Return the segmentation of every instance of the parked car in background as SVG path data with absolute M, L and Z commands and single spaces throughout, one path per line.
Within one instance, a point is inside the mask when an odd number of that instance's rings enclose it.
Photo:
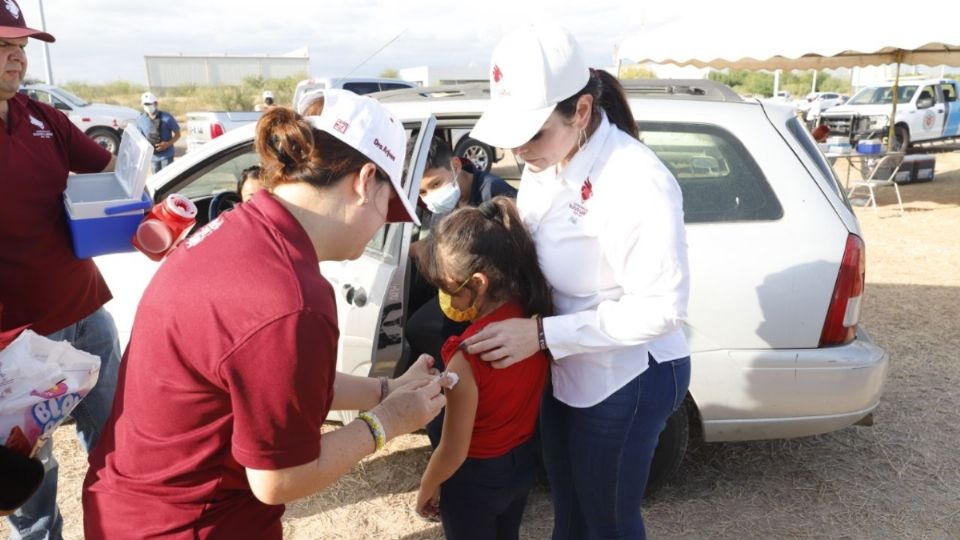
M 849 97 L 839 93 L 833 92 L 811 92 L 801 101 L 797 104 L 797 109 L 802 115 L 803 119 L 809 123 L 815 122 L 822 112 L 827 110 L 835 106 L 844 104 Z
M 901 81 L 896 90 L 898 104 L 894 123 L 894 149 L 907 149 L 914 143 L 948 140 L 960 137 L 960 102 L 958 98 L 960 82 L 949 79 L 927 79 L 923 80 Z M 829 126 L 831 135 L 849 137 L 851 146 L 856 147 L 858 141 L 868 139 L 882 139 L 888 137 L 894 92 L 892 83 L 862 88 L 851 97 L 845 104 L 834 107 L 820 115 L 819 123 Z
M 296 106 L 302 96 L 308 92 L 319 89 L 344 89 L 349 90 L 357 94 L 362 95 L 385 91 L 417 87 L 415 83 L 399 79 L 381 78 L 348 77 L 344 78 L 332 78 L 321 77 L 307 79 L 299 82 L 295 88 L 292 105 Z
M 686 402 L 667 422 L 652 464 L 650 489 L 660 486 L 681 463 L 692 427 L 708 442 L 795 437 L 825 433 L 870 420 L 887 378 L 888 358 L 859 325 L 865 275 L 864 243 L 860 228 L 836 176 L 790 105 L 743 100 L 728 88 L 709 80 L 626 81 L 629 101 L 643 140 L 675 175 L 683 193 L 692 289 L 685 332 L 692 352 L 692 377 Z M 365 375 L 397 375 L 413 361 L 402 331 L 408 314 L 412 266 L 408 257 L 410 243 L 430 233 L 427 219 L 421 229 L 409 223 L 389 224 L 380 229 L 357 261 L 325 262 L 319 267 L 336 292 L 340 337 L 337 364 L 342 372 Z M 147 188 L 156 203 L 174 191 L 190 197 L 200 209 L 200 226 L 229 206 L 223 194 L 234 189 L 237 173 L 258 160 L 253 147 L 254 125 L 246 125 L 228 133 L 149 178 Z M 410 201 L 415 204 L 431 137 L 470 129 L 490 101 L 482 88 L 466 86 L 416 97 L 382 100 L 403 122 L 414 143 L 403 185 Z M 100 256 L 98 263 L 115 297 L 106 307 L 113 314 L 124 343 L 129 335 L 135 307 L 157 265 L 140 253 Z
M 257 111 L 231 112 L 224 111 L 220 112 L 187 112 L 187 152 L 191 152 L 205 144 L 229 131 L 244 125 L 256 122 L 263 112 Z
M 44 84 L 24 84 L 19 91 L 33 99 L 48 104 L 65 113 L 76 126 L 103 147 L 112 153 L 117 154 L 123 130 L 129 123 L 134 122 L 140 113 L 132 108 L 106 104 L 90 103 L 60 87 Z

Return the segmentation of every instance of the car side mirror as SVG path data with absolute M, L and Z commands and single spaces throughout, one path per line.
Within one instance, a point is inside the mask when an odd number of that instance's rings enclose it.
M 917 106 L 918 109 L 926 109 L 932 107 L 934 104 L 934 100 L 931 98 L 922 98 L 918 99 Z

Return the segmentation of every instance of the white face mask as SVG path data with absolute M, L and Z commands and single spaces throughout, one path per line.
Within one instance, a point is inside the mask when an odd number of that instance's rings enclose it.
M 150 114 L 155 113 L 157 110 L 157 105 L 155 104 L 144 104 L 143 107 L 144 111 Z
M 422 196 L 423 202 L 432 213 L 437 214 L 445 214 L 454 210 L 461 197 L 461 190 L 458 182 L 455 180 L 447 184 Z

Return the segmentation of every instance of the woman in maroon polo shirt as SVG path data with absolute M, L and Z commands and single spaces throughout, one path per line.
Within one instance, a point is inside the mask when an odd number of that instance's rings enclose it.
M 335 372 L 338 332 L 333 288 L 318 272 L 319 261 L 357 259 L 376 230 L 387 221 L 417 221 L 400 185 L 406 136 L 401 124 L 374 100 L 344 91 L 327 91 L 321 115 L 304 117 L 280 107 L 267 111 L 258 123 L 256 143 L 263 167 L 264 188 L 247 203 L 209 223 L 168 256 L 142 297 L 124 360 L 114 408 L 85 480 L 83 500 L 86 538 L 281 538 L 284 503 L 321 491 L 390 438 L 419 428 L 438 413 L 445 402 L 427 359 L 422 359 L 403 377 L 383 387 L 378 380 Z M 370 410 L 343 428 L 321 435 L 321 426 L 330 409 Z

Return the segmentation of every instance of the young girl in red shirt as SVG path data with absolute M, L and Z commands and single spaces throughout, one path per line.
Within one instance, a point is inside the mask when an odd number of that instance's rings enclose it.
M 552 314 L 551 292 L 539 267 L 534 243 L 524 228 L 512 199 L 497 197 L 476 207 L 459 209 L 441 221 L 416 259 L 425 279 L 439 288 L 441 308 L 446 316 L 458 322 L 473 322 L 462 335 L 449 338 L 441 352 L 449 372 L 456 373 L 460 382 L 447 393 L 447 404 L 441 440 L 422 477 L 416 508 L 421 517 L 440 516 L 447 539 L 517 539 L 527 495 L 533 485 L 539 461 L 539 449 L 534 437 L 541 396 L 550 364 L 542 349 L 526 360 L 504 369 L 496 369 L 493 365 L 459 349 L 460 342 L 490 324 L 516 317 L 538 317 Z

